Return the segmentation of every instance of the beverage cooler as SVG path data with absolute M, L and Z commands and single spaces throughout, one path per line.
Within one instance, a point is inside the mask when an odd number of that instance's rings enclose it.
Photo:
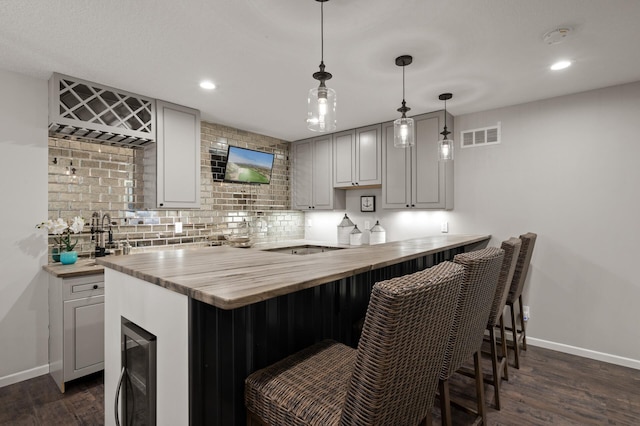
M 121 339 L 122 349 L 121 353 L 122 367 L 116 391 L 115 406 L 115 417 L 117 426 L 141 425 L 152 426 L 156 424 L 156 336 L 121 316 Z

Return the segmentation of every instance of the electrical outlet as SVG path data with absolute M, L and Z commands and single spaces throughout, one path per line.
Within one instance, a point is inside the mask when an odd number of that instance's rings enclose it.
M 369 230 L 370 228 L 370 221 L 366 220 L 364 222 L 364 228 L 365 230 Z
M 175 222 L 174 227 L 175 225 L 175 233 L 182 233 L 182 222 Z
M 441 232 L 444 233 L 448 233 L 448 222 L 446 221 L 441 223 Z
M 313 224 L 312 219 L 307 219 L 307 227 L 312 227 Z
M 528 306 L 523 306 L 523 315 L 524 321 L 528 321 L 530 317 L 530 307 Z

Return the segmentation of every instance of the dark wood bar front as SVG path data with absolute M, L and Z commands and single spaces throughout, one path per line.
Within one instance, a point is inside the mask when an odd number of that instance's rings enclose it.
M 303 348 L 323 339 L 331 339 L 356 347 L 358 341 L 361 322 L 366 312 L 372 287 L 375 282 L 419 271 L 446 260 L 451 260 L 456 254 L 480 247 L 475 242 L 384 266 L 327 283 L 230 310 L 223 309 L 192 299 L 190 303 L 192 332 L 191 337 L 191 424 L 212 424 L 221 425 L 245 423 L 244 395 L 244 380 L 251 372 L 271 364 Z

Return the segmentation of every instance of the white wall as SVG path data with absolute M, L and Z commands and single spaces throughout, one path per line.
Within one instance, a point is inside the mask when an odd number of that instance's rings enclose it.
M 33 228 L 36 224 L 47 219 L 47 107 L 47 82 L 29 77 L 0 70 L 0 197 L 2 204 L 0 211 L 0 221 L 2 228 L 0 242 L 0 334 L 0 387 L 48 372 L 48 308 L 47 275 L 41 269 L 47 260 L 46 232 Z
M 424 220 L 418 213 L 376 212 L 392 240 L 421 235 L 438 234 L 441 220 L 449 220 L 450 233 L 491 233 L 493 244 L 528 231 L 538 233 L 524 302 L 532 307 L 528 333 L 534 344 L 640 368 L 640 329 L 636 311 L 640 298 L 640 280 L 635 272 L 637 239 L 640 235 L 640 166 L 640 82 L 484 112 L 455 117 L 456 141 L 460 131 L 502 123 L 502 145 L 456 150 L 455 171 L 455 209 L 451 212 L 425 212 Z M 312 228 L 307 227 L 306 238 L 315 239 L 322 235 L 333 235 L 341 213 L 314 213 L 305 216 L 312 221 Z M 348 211 L 356 217 L 361 217 L 355 197 L 348 193 Z

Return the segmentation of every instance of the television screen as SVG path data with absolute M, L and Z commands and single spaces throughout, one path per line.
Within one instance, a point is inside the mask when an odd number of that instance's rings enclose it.
M 229 145 L 226 166 L 225 168 L 224 181 L 228 182 L 258 184 L 269 184 L 270 182 L 274 158 L 274 154 L 257 151 Z

